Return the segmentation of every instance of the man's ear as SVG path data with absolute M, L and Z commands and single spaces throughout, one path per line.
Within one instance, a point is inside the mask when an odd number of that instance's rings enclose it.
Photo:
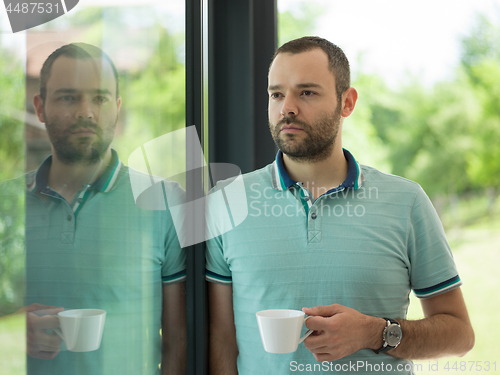
M 43 100 L 40 94 L 36 94 L 34 98 L 34 106 L 36 113 L 37 116 L 40 122 L 45 123 L 43 107 Z
M 342 96 L 342 109 L 341 116 L 343 117 L 347 117 L 353 113 L 355 105 L 357 101 L 358 95 L 357 90 L 352 87 L 351 87 L 345 91 Z
M 119 114 L 119 112 L 121 107 L 121 103 L 122 101 L 121 97 L 118 97 L 117 100 L 117 108 Z

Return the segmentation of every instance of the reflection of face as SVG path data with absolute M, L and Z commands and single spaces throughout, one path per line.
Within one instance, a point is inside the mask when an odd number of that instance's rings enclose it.
M 99 161 L 109 148 L 114 135 L 121 99 L 116 97 L 116 83 L 110 64 L 104 60 L 89 59 L 77 59 L 61 56 L 54 61 L 47 84 L 47 94 L 42 108 L 37 108 L 37 112 L 40 118 L 46 125 L 47 131 L 55 153 L 59 160 L 66 164 L 82 163 L 87 164 L 93 164 Z
M 326 54 L 320 49 L 313 50 L 297 54 L 281 53 L 275 58 L 269 73 L 269 124 L 273 139 L 282 152 L 293 159 L 304 161 L 318 161 L 327 158 L 331 153 L 340 128 L 341 120 L 341 105 L 337 101 L 334 76 L 328 68 L 328 59 Z

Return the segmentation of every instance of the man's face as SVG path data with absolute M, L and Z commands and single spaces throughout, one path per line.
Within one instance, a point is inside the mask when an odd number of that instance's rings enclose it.
M 46 124 L 47 130 L 54 152 L 60 161 L 66 164 L 93 164 L 99 161 L 109 148 L 113 138 L 121 102 L 121 98 L 116 99 L 116 81 L 110 64 L 105 60 L 91 58 L 85 59 L 77 59 L 61 56 L 54 61 L 51 69 L 51 73 L 46 85 L 47 89 L 46 100 L 42 101 L 40 97 L 35 98 L 35 106 L 39 119 Z
M 276 57 L 269 71 L 269 108 L 269 125 L 274 141 L 284 154 L 297 161 L 319 161 L 328 157 L 331 153 L 341 125 L 341 103 L 337 103 L 337 97 L 334 76 L 328 68 L 328 58 L 325 52 L 319 49 L 309 51 L 297 54 L 281 53 Z

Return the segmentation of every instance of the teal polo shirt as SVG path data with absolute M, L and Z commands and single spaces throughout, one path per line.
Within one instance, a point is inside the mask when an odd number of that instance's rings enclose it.
M 64 343 L 60 353 L 52 360 L 44 360 L 28 357 L 28 374 L 159 374 L 159 365 L 161 361 L 161 345 L 162 285 L 182 281 L 185 277 L 185 255 L 179 243 L 169 210 L 148 211 L 136 206 L 131 187 L 131 179 L 149 179 L 150 177 L 125 167 L 113 150 L 112 161 L 100 178 L 92 184 L 83 186 L 70 204 L 46 184 L 51 162 L 51 156 L 35 171 L 26 176 L 27 191 L 25 204 L 26 280 L 26 304 L 37 303 L 63 307 L 67 309 L 92 308 L 105 309 L 107 313 L 101 347 L 97 351 L 85 353 L 75 353 L 65 350 Z M 183 191 L 176 182 L 162 181 L 165 194 L 182 197 Z
M 341 360 L 320 367 L 312 355 L 302 343 L 294 354 L 272 354 L 264 351 L 259 334 L 255 313 L 267 309 L 298 309 L 337 303 L 373 316 L 405 319 L 412 289 L 419 298 L 428 298 L 460 286 L 461 282 L 440 221 L 429 199 L 417 183 L 358 164 L 348 150 L 343 151 L 349 166 L 347 177 L 342 184 L 313 200 L 310 191 L 301 182 L 293 181 L 285 170 L 280 151 L 273 163 L 262 169 L 243 175 L 245 190 L 242 199 L 229 199 L 226 207 L 208 205 L 208 230 L 212 233 L 223 233 L 207 241 L 207 279 L 212 282 L 231 284 L 233 289 L 233 306 L 239 355 L 238 366 L 239 374 L 288 374 L 306 368 L 317 374 L 353 372 L 352 364 L 367 364 L 365 368 L 357 367 L 357 371 L 367 374 L 379 374 L 382 364 L 391 366 L 391 373 L 412 374 L 411 363 L 383 354 L 376 355 L 372 350 L 361 350 Z M 223 234 L 226 213 L 248 210 L 246 220 Z M 218 183 L 216 190 L 228 190 L 231 181 Z

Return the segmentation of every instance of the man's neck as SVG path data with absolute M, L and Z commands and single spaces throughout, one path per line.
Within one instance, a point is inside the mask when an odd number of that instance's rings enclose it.
M 331 154 L 327 158 L 320 161 L 308 162 L 296 161 L 283 154 L 283 159 L 284 165 L 288 173 L 293 180 L 303 183 L 303 186 L 310 190 L 313 195 L 314 199 L 325 193 L 329 190 L 336 187 L 346 180 L 348 169 L 348 163 L 344 155 L 341 145 L 336 144 Z
M 91 184 L 100 178 L 110 163 L 112 158 L 111 149 L 108 149 L 101 160 L 102 161 L 92 164 L 73 164 L 69 165 L 64 163 L 58 159 L 56 153 L 53 152 L 51 165 L 48 178 L 48 184 L 52 189 L 60 194 L 64 198 L 71 203 L 76 193 L 81 190 L 83 185 Z

